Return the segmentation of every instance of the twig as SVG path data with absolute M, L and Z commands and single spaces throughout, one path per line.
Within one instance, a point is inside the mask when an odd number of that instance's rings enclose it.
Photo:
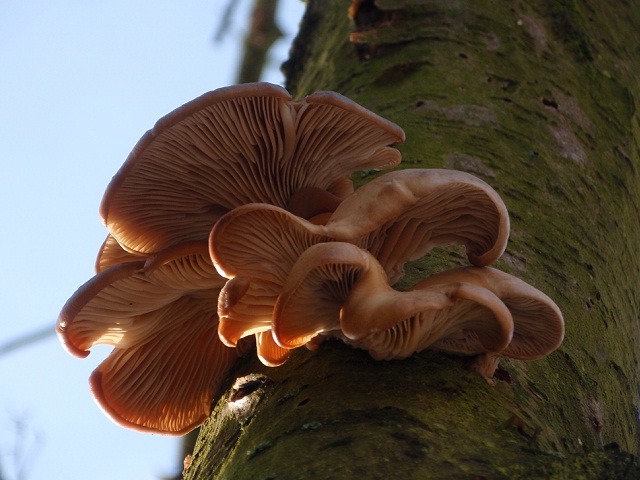
M 38 330 L 23 335 L 0 345 L 0 357 L 10 353 L 18 349 L 49 337 L 55 335 L 55 329 L 50 325 L 47 326 Z
M 282 32 L 275 23 L 275 16 L 278 0 L 255 0 L 253 11 L 251 15 L 250 28 L 245 38 L 243 53 L 243 57 L 237 80 L 237 83 L 243 83 L 254 82 L 259 80 L 266 61 L 268 49 L 282 36 Z

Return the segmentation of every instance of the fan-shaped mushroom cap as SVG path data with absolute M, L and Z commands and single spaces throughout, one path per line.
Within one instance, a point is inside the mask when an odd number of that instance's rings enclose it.
M 218 293 L 225 280 L 218 276 L 208 256 L 206 242 L 176 245 L 147 260 L 117 264 L 102 271 L 82 286 L 64 306 L 58 319 L 57 331 L 63 345 L 75 356 L 86 357 L 92 345 L 103 344 L 114 346 L 113 352 L 93 373 L 90 380 L 92 391 L 101 408 L 117 423 L 138 430 L 181 436 L 207 419 L 214 394 L 242 350 L 227 348 L 218 340 L 216 310 Z
M 435 286 L 452 282 L 464 282 L 476 285 L 491 291 L 504 303 L 511 313 L 514 324 L 513 338 L 508 346 L 499 353 L 503 356 L 523 360 L 533 360 L 549 354 L 560 346 L 564 337 L 564 323 L 561 311 L 547 295 L 520 279 L 506 273 L 490 267 L 477 268 L 467 267 L 446 271 L 430 277 L 417 284 L 414 288 L 431 288 Z M 434 348 L 455 352 L 459 349 L 464 339 L 449 338 L 436 344 Z
M 214 226 L 209 237 L 209 252 L 214 264 L 220 275 L 229 278 L 244 276 L 281 285 L 293 264 L 304 250 L 314 244 L 334 240 L 322 225 L 316 225 L 279 207 L 267 204 L 254 203 L 241 206 L 224 215 Z
M 91 390 L 100 407 L 116 423 L 139 431 L 172 435 L 183 435 L 195 428 L 208 418 L 214 396 L 238 357 L 238 349 L 227 348 L 218 341 L 215 317 L 215 302 L 196 301 L 188 297 L 182 297 L 152 315 L 155 321 L 163 326 L 125 348 L 115 348 L 90 376 Z
M 401 277 L 404 263 L 421 257 L 435 247 L 456 244 L 465 244 L 470 262 L 481 267 L 498 259 L 506 247 L 509 234 L 509 219 L 507 209 L 499 195 L 486 183 L 474 176 L 461 171 L 438 169 L 407 169 L 387 173 L 362 186 L 341 203 L 326 224 L 326 228 L 335 239 L 358 244 L 371 252 L 386 270 L 392 284 Z
M 387 145 L 404 141 L 404 132 L 396 125 L 372 113 L 337 93 L 320 92 L 294 102 L 286 90 L 268 83 L 255 83 L 222 88 L 205 94 L 168 114 L 142 137 L 107 188 L 101 206 L 101 215 L 110 232 L 127 251 L 149 254 L 185 241 L 206 239 L 211 227 L 222 214 L 235 207 L 252 202 L 264 202 L 286 207 L 296 192 L 307 187 L 319 188 L 341 198 L 353 191 L 348 175 L 357 170 L 389 168 L 400 161 L 400 153 Z
M 304 252 L 291 270 L 275 305 L 273 319 L 273 332 L 277 342 L 284 347 L 293 348 L 305 344 L 318 334 L 337 336 L 352 345 L 367 349 L 377 359 L 403 358 L 426 348 L 439 339 L 463 330 L 473 331 L 481 341 L 483 351 L 500 351 L 508 345 L 513 331 L 513 324 L 508 310 L 498 298 L 487 290 L 470 284 L 454 283 L 406 292 L 397 291 L 389 286 L 385 272 L 372 255 L 352 244 L 336 242 L 315 245 Z
M 403 294 L 429 298 L 439 294 L 446 294 L 450 299 L 449 304 L 439 308 L 426 307 L 412 310 L 392 327 L 384 331 L 375 332 L 360 341 L 348 342 L 365 349 L 376 359 L 385 360 L 406 358 L 414 353 L 443 344 L 459 346 L 455 353 L 466 355 L 475 355 L 488 352 L 502 352 L 510 343 L 514 330 L 514 324 L 509 311 L 499 298 L 490 291 L 476 285 L 461 282 L 434 286 L 429 288 L 413 289 Z M 461 338 L 474 340 L 463 342 L 457 340 Z M 450 341 L 451 337 L 457 341 Z
M 240 339 L 246 336 L 269 330 L 271 326 L 271 317 L 274 297 L 278 295 L 279 288 L 276 284 L 264 282 L 240 276 L 236 276 L 228 281 L 220 292 L 218 303 L 219 333 L 221 341 L 228 346 L 235 346 Z
M 381 268 L 370 254 L 351 244 L 340 242 L 331 242 L 313 245 L 303 252 L 293 265 L 280 291 L 274 306 L 272 328 L 273 336 L 279 345 L 291 349 L 304 345 L 317 335 L 340 331 L 340 311 L 354 284 L 362 280 L 362 276 L 380 274 Z M 382 271 L 381 281 L 386 283 L 386 277 Z
M 98 344 L 106 344 L 125 348 L 130 340 L 144 335 L 147 330 L 158 328 L 152 317 L 147 316 L 143 322 L 135 321 L 141 316 L 147 315 L 173 302 L 183 296 L 209 294 L 214 302 L 225 281 L 217 273 L 208 256 L 206 241 L 195 244 L 175 246 L 150 259 L 117 264 L 100 272 L 78 289 L 65 304 L 58 318 L 57 331 L 64 346 L 73 354 L 80 357 L 87 357 L 89 347 Z
M 292 266 L 302 252 L 315 243 L 332 240 L 328 237 L 313 233 L 314 224 L 298 217 L 281 208 L 266 204 L 249 204 L 234 209 L 218 221 L 212 230 L 209 243 L 210 255 L 220 274 L 230 280 L 221 291 L 218 306 L 218 312 L 220 320 L 219 334 L 225 344 L 232 346 L 242 337 L 271 329 L 273 304 Z

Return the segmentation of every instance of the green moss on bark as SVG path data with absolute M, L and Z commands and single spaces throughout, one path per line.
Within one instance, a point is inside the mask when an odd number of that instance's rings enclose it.
M 229 403 L 222 399 L 203 433 L 189 478 L 419 478 L 624 478 L 624 468 L 637 473 L 636 461 L 625 452 L 637 453 L 640 442 L 638 345 L 640 341 L 640 157 L 640 132 L 635 106 L 639 92 L 634 72 L 640 71 L 638 46 L 628 45 L 640 20 L 640 7 L 635 4 L 569 1 L 497 2 L 430 2 L 381 0 L 376 5 L 385 9 L 354 24 L 345 17 L 349 1 L 309 1 L 307 19 L 289 65 L 289 87 L 297 97 L 321 89 L 336 90 L 405 128 L 402 167 L 457 168 L 480 176 L 500 193 L 511 212 L 512 232 L 507 252 L 497 266 L 520 277 L 547 293 L 562 309 L 566 322 L 566 340 L 560 350 L 541 360 L 531 362 L 503 361 L 495 387 L 466 371 L 463 361 L 427 351 L 401 362 L 374 362 L 366 354 L 335 345 L 325 345 L 315 354 L 300 352 L 284 367 L 270 370 L 250 361 L 239 374 L 258 373 L 270 379 L 252 413 L 242 424 L 229 414 Z M 440 251 L 409 265 L 401 289 L 434 272 L 467 262 L 461 250 Z M 364 183 L 375 176 L 366 171 L 355 183 Z

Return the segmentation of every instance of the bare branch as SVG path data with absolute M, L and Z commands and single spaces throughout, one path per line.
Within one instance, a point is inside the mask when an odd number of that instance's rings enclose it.
M 55 328 L 51 325 L 47 325 L 47 326 L 35 331 L 28 333 L 4 343 L 0 345 L 0 357 L 10 353 L 18 349 L 32 344 L 52 336 L 55 334 Z
M 282 36 L 282 32 L 275 23 L 275 16 L 278 0 L 255 0 L 253 11 L 251 15 L 250 28 L 245 38 L 243 56 L 240 69 L 236 83 L 244 83 L 259 81 L 265 64 L 269 48 Z

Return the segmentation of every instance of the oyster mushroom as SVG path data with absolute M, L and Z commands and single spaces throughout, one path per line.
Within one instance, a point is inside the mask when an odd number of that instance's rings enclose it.
M 243 349 L 228 348 L 220 342 L 217 332 L 216 299 L 225 279 L 218 276 L 208 256 L 206 242 L 177 245 L 146 260 L 119 263 L 105 269 L 79 288 L 63 307 L 57 322 L 57 333 L 62 343 L 71 354 L 86 358 L 91 347 L 100 344 L 110 345 L 115 348 L 90 376 L 91 390 L 98 404 L 115 423 L 140 431 L 181 436 L 196 427 L 208 417 L 214 396 Z
M 509 344 L 513 331 L 513 323 L 508 309 L 497 297 L 485 288 L 462 282 L 452 282 L 405 292 L 394 290 L 389 284 L 384 270 L 371 254 L 349 243 L 331 242 L 312 246 L 302 254 L 291 270 L 274 307 L 273 324 L 274 338 L 281 345 L 291 349 L 304 344 L 319 334 L 341 338 L 347 343 L 368 350 L 375 359 L 404 358 L 427 348 L 439 340 L 463 331 L 473 332 L 484 352 L 499 352 Z
M 225 343 L 231 344 L 246 335 L 271 328 L 273 305 L 293 265 L 304 251 L 317 243 L 345 241 L 370 251 L 382 265 L 390 284 L 402 277 L 405 262 L 421 257 L 437 246 L 465 244 L 471 262 L 483 264 L 497 259 L 506 246 L 509 228 L 508 213 L 498 195 L 485 183 L 469 174 L 447 170 L 402 170 L 385 174 L 361 187 L 342 201 L 326 221 L 316 223 L 300 218 L 277 206 L 262 204 L 249 204 L 235 209 L 221 218 L 212 229 L 210 237 L 210 254 L 220 274 L 232 281 L 223 289 L 219 305 L 220 333 Z
M 206 239 L 212 226 L 220 216 L 235 207 L 252 202 L 265 202 L 285 208 L 297 208 L 295 194 L 304 189 L 327 192 L 322 198 L 323 206 L 331 196 L 341 199 L 354 190 L 348 175 L 358 170 L 389 168 L 400 162 L 400 153 L 387 145 L 404 141 L 403 129 L 334 92 L 318 92 L 300 100 L 293 101 L 285 89 L 268 83 L 253 83 L 221 88 L 203 95 L 180 107 L 161 119 L 140 140 L 107 187 L 100 209 L 103 222 L 122 247 L 131 253 L 152 254 L 177 243 Z
M 457 244 L 465 245 L 470 263 L 479 266 L 487 265 L 497 260 L 504 251 L 508 240 L 510 225 L 507 209 L 499 195 L 486 183 L 473 175 L 460 171 L 441 169 L 405 169 L 384 174 L 359 188 L 342 202 L 327 222 L 326 228 L 335 239 L 355 243 L 370 251 L 383 266 L 393 284 L 402 276 L 402 266 L 408 261 L 420 258 L 435 247 Z
M 507 347 L 500 352 L 500 356 L 521 360 L 533 360 L 548 355 L 560 346 L 564 337 L 564 321 L 560 309 L 547 295 L 519 278 L 490 267 L 477 268 L 473 267 L 466 267 L 446 271 L 430 277 L 418 283 L 413 289 L 429 288 L 458 281 L 476 285 L 491 291 L 504 303 L 511 313 L 514 324 L 513 338 Z M 471 346 L 469 338 L 449 338 L 437 343 L 434 348 L 455 353 L 467 351 Z
M 107 188 L 99 211 L 109 232 L 96 261 L 96 276 L 84 285 L 69 299 L 58 319 L 57 330 L 62 343 L 73 355 L 86 356 L 93 345 L 102 343 L 114 346 L 114 351 L 91 376 L 91 386 L 98 403 L 116 422 L 140 430 L 179 435 L 197 426 L 207 415 L 212 398 L 230 364 L 243 350 L 227 348 L 217 337 L 217 297 L 226 280 L 219 277 L 210 262 L 206 242 L 213 223 L 227 211 L 249 202 L 268 202 L 312 218 L 329 214 L 354 188 L 348 176 L 356 170 L 389 168 L 400 162 L 400 153 L 387 145 L 404 141 L 403 129 L 334 92 L 320 92 L 295 101 L 280 87 L 265 82 L 223 88 L 205 94 L 168 114 L 141 138 Z M 271 336 L 256 331 L 258 355 L 265 363 L 274 365 L 287 359 L 288 352 L 276 345 Z M 171 388 L 180 389 L 171 398 Z

